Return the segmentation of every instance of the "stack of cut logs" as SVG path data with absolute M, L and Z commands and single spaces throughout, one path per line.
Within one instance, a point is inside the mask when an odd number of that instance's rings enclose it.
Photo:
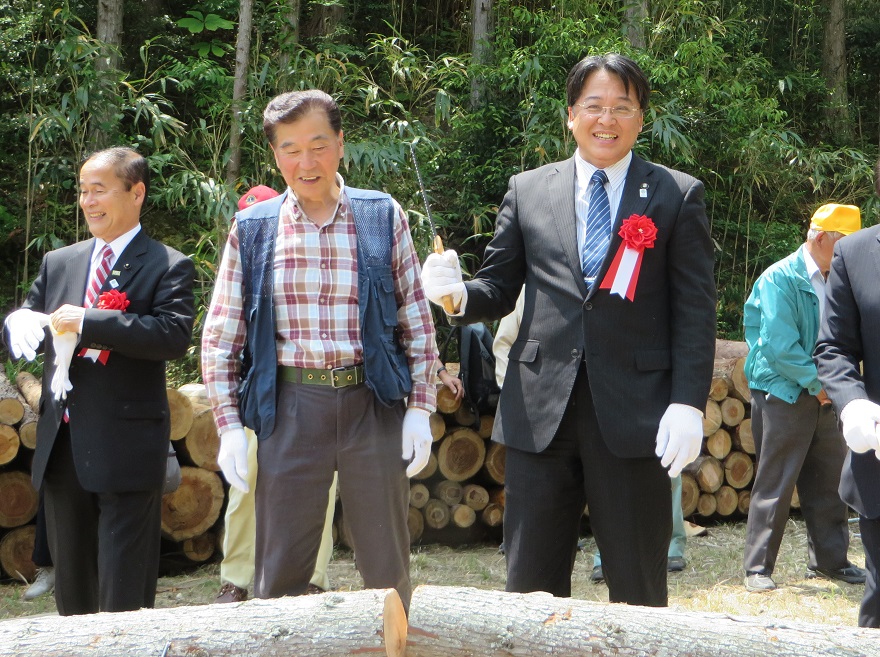
M 466 405 L 456 401 L 446 388 L 438 383 L 438 411 L 431 416 L 431 427 L 435 442 L 428 466 L 411 480 L 409 522 L 412 542 L 460 544 L 499 539 L 504 509 L 505 448 L 490 441 L 494 416 L 475 417 Z M 717 341 L 715 372 L 705 409 L 703 454 L 682 473 L 682 504 L 684 516 L 694 520 L 742 517 L 748 513 L 755 449 L 751 431 L 749 393 L 743 372 L 745 343 Z M 216 460 L 220 442 L 202 384 L 191 384 L 167 391 L 171 413 L 171 438 L 182 468 L 182 483 L 177 491 L 163 497 L 162 523 L 164 564 L 202 563 L 215 556 L 221 536 L 227 486 L 221 477 Z M 35 444 L 40 381 L 22 371 L 13 385 L 0 374 L 0 567 L 8 577 L 32 579 L 34 572 L 31 555 L 38 498 L 30 483 L 30 464 Z M 333 532 L 340 542 L 350 546 L 345 520 L 338 504 Z M 451 373 L 456 374 L 456 364 L 449 363 Z

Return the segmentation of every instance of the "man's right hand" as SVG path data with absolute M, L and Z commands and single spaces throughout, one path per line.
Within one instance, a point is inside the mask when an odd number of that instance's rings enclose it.
M 49 324 L 49 316 L 42 313 L 38 313 L 26 308 L 22 308 L 10 314 L 5 322 L 9 335 L 9 345 L 13 356 L 17 359 L 23 357 L 32 362 L 36 356 L 36 351 L 45 336 L 44 328 Z
M 421 271 L 421 282 L 427 298 L 436 305 L 444 306 L 444 297 L 452 297 L 452 307 L 458 312 L 465 289 L 457 253 L 453 250 L 446 250 L 442 254 L 432 253 L 426 259 Z
M 226 430 L 220 434 L 220 447 L 217 460 L 223 474 L 230 485 L 245 493 L 249 492 L 249 487 L 247 481 L 248 471 L 247 454 L 248 446 L 247 439 L 244 429 L 240 428 Z
M 853 452 L 862 453 L 874 450 L 880 460 L 880 435 L 878 435 L 878 423 L 880 423 L 880 405 L 865 399 L 855 399 L 846 404 L 840 415 L 843 436 L 848 446 Z

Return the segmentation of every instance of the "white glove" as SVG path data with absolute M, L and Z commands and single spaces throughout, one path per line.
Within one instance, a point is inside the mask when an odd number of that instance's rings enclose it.
M 412 477 L 422 471 L 429 461 L 433 439 L 430 428 L 429 413 L 423 409 L 415 408 L 410 408 L 405 411 L 402 429 L 402 458 L 406 461 L 411 461 L 406 470 L 407 477 Z
M 880 460 L 880 435 L 878 435 L 878 423 L 880 423 L 880 405 L 864 399 L 855 399 L 846 404 L 840 415 L 843 436 L 849 448 L 855 453 L 865 453 L 871 450 L 876 450 L 876 455 Z
M 50 324 L 55 352 L 55 370 L 50 387 L 56 402 L 66 399 L 67 393 L 73 388 L 69 378 L 69 367 L 77 344 L 79 340 L 79 334 L 71 332 L 58 333 Z
M 6 324 L 9 334 L 9 344 L 12 354 L 16 359 L 24 356 L 28 361 L 32 361 L 36 356 L 36 351 L 45 336 L 44 327 L 49 324 L 49 316 L 42 313 L 35 312 L 29 309 L 23 308 L 10 314 L 6 320 Z
M 220 447 L 217 460 L 223 474 L 230 485 L 245 493 L 249 492 L 249 486 L 247 482 L 248 469 L 247 456 L 248 446 L 247 439 L 244 429 L 239 428 L 225 430 L 220 436 Z
M 452 302 L 451 307 L 458 311 L 465 290 L 460 265 L 457 254 L 454 250 L 446 250 L 441 254 L 431 253 L 426 259 L 421 272 L 421 282 L 427 298 L 437 305 L 444 306 L 444 297 L 451 297 Z
M 703 438 L 702 413 L 695 408 L 684 404 L 671 403 L 660 420 L 656 441 L 656 455 L 661 458 L 661 465 L 669 468 L 668 473 L 671 479 L 678 476 L 684 467 L 696 459 L 700 452 Z

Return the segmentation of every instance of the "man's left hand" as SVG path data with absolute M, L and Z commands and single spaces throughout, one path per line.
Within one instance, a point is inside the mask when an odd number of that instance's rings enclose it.
M 85 310 L 83 307 L 75 306 L 68 304 L 64 304 L 51 314 L 50 318 L 52 327 L 56 333 L 62 333 L 69 332 L 76 333 L 81 333 Z
M 423 409 L 415 408 L 408 408 L 403 419 L 402 436 L 402 458 L 406 461 L 411 461 L 408 466 L 406 472 L 407 477 L 411 477 L 421 472 L 427 464 L 430 458 L 433 439 L 430 428 L 429 413 Z
M 702 414 L 698 409 L 684 404 L 672 403 L 668 407 L 661 419 L 656 440 L 656 455 L 661 458 L 661 465 L 668 468 L 670 479 L 678 476 L 684 467 L 696 459 L 700 452 L 703 438 Z

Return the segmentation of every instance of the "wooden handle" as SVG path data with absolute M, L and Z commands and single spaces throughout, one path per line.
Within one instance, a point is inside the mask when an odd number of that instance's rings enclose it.
M 452 296 L 447 295 L 442 298 L 443 307 L 446 313 L 452 315 L 456 313 L 458 309 L 455 306 Z M 439 235 L 435 235 L 433 241 L 433 248 L 435 253 L 440 254 L 444 254 L 444 248 L 442 240 Z

